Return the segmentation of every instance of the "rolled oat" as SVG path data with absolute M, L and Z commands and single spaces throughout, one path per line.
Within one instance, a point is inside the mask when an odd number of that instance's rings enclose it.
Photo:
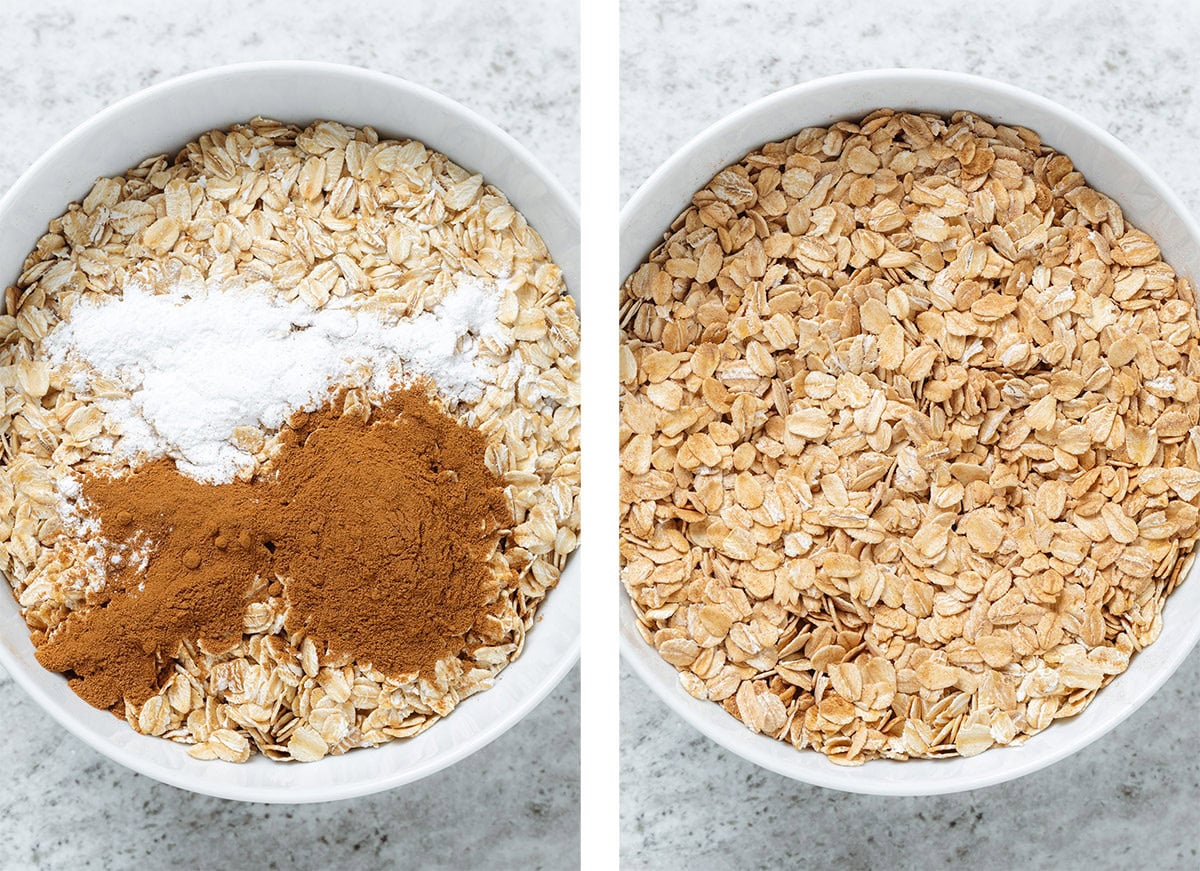
M 1200 501 L 1200 367 L 1194 286 L 1164 262 L 1153 239 L 1127 223 L 1117 203 L 1089 187 L 1070 161 L 1025 128 L 993 124 L 965 111 L 948 118 L 880 110 L 861 120 L 808 129 L 757 150 L 711 179 L 622 288 L 621 518 L 622 575 L 645 639 L 676 667 L 687 693 L 720 704 L 749 728 L 851 765 L 873 758 L 972 756 L 992 746 L 1018 744 L 1056 719 L 1077 713 L 1160 633 L 1162 604 L 1191 564 Z
M 498 288 L 498 335 L 480 343 L 476 363 L 491 373 L 478 398 L 453 408 L 457 419 L 487 435 L 486 466 L 501 478 L 513 519 L 499 557 L 518 578 L 496 616 L 470 635 L 465 651 L 418 678 L 395 679 L 324 651 L 284 628 L 286 605 L 276 597 L 248 605 L 242 642 L 220 654 L 186 642 L 169 664 L 160 692 L 139 707 L 126 704 L 126 718 L 136 730 L 186 743 L 197 758 L 243 761 L 256 751 L 277 759 L 310 760 L 417 734 L 451 712 L 461 699 L 486 688 L 505 665 L 520 654 L 539 607 L 577 543 L 579 463 L 578 319 L 559 272 L 538 235 L 497 189 L 419 142 L 382 140 L 374 130 L 321 121 L 303 128 L 262 118 L 202 135 L 173 157 L 152 156 L 119 178 L 100 178 L 87 196 L 54 221 L 27 258 L 0 314 L 0 376 L 6 404 L 0 419 L 0 562 L 32 631 L 46 632 L 87 601 L 88 571 L 59 544 L 65 527 L 60 507 L 75 475 L 93 472 L 121 473 L 129 464 L 111 451 L 120 429 L 96 399 L 129 398 L 122 385 L 101 380 L 74 381 L 48 362 L 42 341 L 80 300 L 119 296 L 126 285 L 269 284 L 283 303 L 298 301 L 315 310 L 352 298 L 398 318 L 433 311 L 464 274 Z M 277 447 L 275 434 L 250 425 L 234 431 L 234 443 L 261 467 Z M 364 385 L 350 383 L 344 413 L 360 415 L 377 400 Z

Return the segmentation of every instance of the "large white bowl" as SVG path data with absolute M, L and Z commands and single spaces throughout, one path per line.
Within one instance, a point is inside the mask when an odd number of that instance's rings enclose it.
M 665 229 L 716 172 L 766 142 L 784 139 L 801 128 L 860 118 L 880 107 L 948 113 L 965 108 L 994 121 L 1025 126 L 1039 133 L 1046 143 L 1070 157 L 1092 186 L 1117 200 L 1129 220 L 1155 238 L 1167 259 L 1181 274 L 1200 280 L 1200 228 L 1185 206 L 1139 158 L 1104 130 L 1055 103 L 1018 88 L 974 76 L 939 71 L 883 69 L 814 80 L 767 96 L 715 123 L 678 151 L 645 182 L 621 213 L 621 275 L 632 273 L 660 240 Z M 1200 581 L 1187 580 L 1171 596 L 1164 611 L 1162 636 L 1154 644 L 1134 657 L 1128 671 L 1103 690 L 1080 716 L 1058 722 L 1020 747 L 992 749 L 977 757 L 940 760 L 872 761 L 854 769 L 836 766 L 819 753 L 796 750 L 787 744 L 753 733 L 714 703 L 695 700 L 680 688 L 676 670 L 640 637 L 627 595 L 621 590 L 621 647 L 624 659 L 668 706 L 694 727 L 729 750 L 769 770 L 816 785 L 853 792 L 889 795 L 919 795 L 955 792 L 992 785 L 1036 771 L 1088 745 L 1127 718 L 1167 680 L 1200 639 Z
M 0 200 L 0 286 L 15 281 L 24 258 L 54 217 L 88 193 L 96 177 L 119 174 L 152 153 L 173 152 L 205 131 L 261 115 L 301 124 L 320 118 L 375 127 L 383 136 L 418 138 L 501 189 L 541 234 L 578 302 L 579 270 L 579 211 L 558 181 L 509 135 L 456 102 L 404 80 L 353 67 L 309 62 L 268 62 L 220 67 L 173 79 L 119 101 L 76 128 L 35 163 Z M 64 678 L 41 667 L 6 581 L 0 591 L 0 661 L 22 687 L 61 724 L 107 757 L 155 779 L 196 792 L 249 801 L 304 803 L 363 795 L 415 781 L 479 750 L 513 725 L 549 693 L 579 658 L 580 560 L 571 559 L 557 588 L 547 597 L 521 657 L 502 672 L 494 687 L 463 702 L 447 719 L 417 737 L 308 764 L 280 764 L 258 757 L 243 765 L 192 760 L 181 745 L 137 734 L 122 720 L 88 705 L 72 693 Z

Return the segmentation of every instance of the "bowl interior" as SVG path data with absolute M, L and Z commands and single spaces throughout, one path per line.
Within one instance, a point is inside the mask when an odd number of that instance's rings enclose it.
M 1091 186 L 1118 201 L 1128 219 L 1157 240 L 1167 261 L 1185 276 L 1200 280 L 1200 227 L 1177 197 L 1129 150 L 1099 128 L 1050 101 L 1010 86 L 977 77 L 935 71 L 895 70 L 851 74 L 818 80 L 773 94 L 717 122 L 673 155 L 633 196 L 621 214 L 621 276 L 635 270 L 690 199 L 716 172 L 766 142 L 784 139 L 802 128 L 858 119 L 880 107 L 947 113 L 970 110 L 992 121 L 1029 127 L 1051 146 L 1070 157 Z M 692 698 L 680 688 L 676 670 L 642 639 L 627 595 L 621 590 L 620 618 L 623 656 L 644 681 L 686 721 L 731 751 L 770 770 L 817 785 L 855 792 L 900 795 L 947 793 L 990 785 L 1035 771 L 1087 745 L 1130 715 L 1169 677 L 1200 639 L 1200 582 L 1187 580 L 1172 594 L 1164 610 L 1162 634 L 1156 643 L 1134 657 L 1128 670 L 1100 693 L 1081 715 L 1058 722 L 1020 747 L 993 749 L 969 759 L 895 761 L 875 760 L 856 768 L 838 767 L 816 752 L 798 752 L 789 745 L 751 732 L 717 705 Z
M 375 127 L 382 136 L 417 138 L 501 189 L 542 236 L 578 304 L 579 268 L 579 217 L 575 206 L 560 184 L 506 133 L 453 101 L 399 79 L 359 69 L 325 64 L 282 62 L 217 68 L 164 83 L 115 104 L 76 129 L 31 167 L 0 202 L 0 280 L 14 282 L 22 262 L 52 219 L 88 193 L 96 177 L 118 174 L 150 155 L 174 151 L 203 132 L 261 115 L 296 123 L 325 119 Z M 492 689 L 465 700 L 453 715 L 418 737 L 305 765 L 276 764 L 259 756 L 242 765 L 192 760 L 181 745 L 136 734 L 123 721 L 86 704 L 72 693 L 63 678 L 40 667 L 13 596 L 0 589 L 0 661 L 26 690 L 62 724 L 99 751 L 137 771 L 173 785 L 217 796 L 257 801 L 318 801 L 366 794 L 415 780 L 466 756 L 500 735 L 542 699 L 577 661 L 579 645 L 579 559 L 572 559 L 542 606 L 522 656 L 503 671 Z

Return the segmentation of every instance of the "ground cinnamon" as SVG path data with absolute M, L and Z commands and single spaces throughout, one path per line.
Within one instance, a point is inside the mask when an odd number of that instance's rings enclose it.
M 150 538 L 153 550 L 143 572 L 135 565 L 109 566 L 107 588 L 91 606 L 73 613 L 39 645 L 37 656 L 45 667 L 67 673 L 76 692 L 95 706 L 119 709 L 124 698 L 138 705 L 156 692 L 181 642 L 200 639 L 210 649 L 229 648 L 242 638 L 244 608 L 278 581 L 289 606 L 286 628 L 306 634 L 334 655 L 347 654 L 390 675 L 424 671 L 461 648 L 465 636 L 495 597 L 500 582 L 486 564 L 511 516 L 498 478 L 484 466 L 485 436 L 454 421 L 420 388 L 400 392 L 368 420 L 340 413 L 341 398 L 319 412 L 296 417 L 283 432 L 283 448 L 269 474 L 253 481 L 208 486 L 181 475 L 170 460 L 158 460 L 120 478 L 91 477 L 82 482 L 84 502 L 100 521 L 100 536 L 115 544 Z

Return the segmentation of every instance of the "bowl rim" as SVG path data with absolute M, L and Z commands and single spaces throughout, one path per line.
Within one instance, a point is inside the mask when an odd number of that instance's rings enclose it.
M 1141 707 L 1169 679 L 1200 642 L 1200 620 L 1195 621 L 1165 664 L 1134 690 L 1129 704 L 1071 741 L 1043 745 L 1049 748 L 991 773 L 944 780 L 902 779 L 894 782 L 856 776 L 876 763 L 909 764 L 890 760 L 873 760 L 856 769 L 829 764 L 801 774 L 778 759 L 773 747 L 784 743 L 755 733 L 744 727 L 733 733 L 720 730 L 702 716 L 703 706 L 710 705 L 685 694 L 675 678 L 667 682 L 659 667 L 662 658 L 634 631 L 620 631 L 621 658 L 666 706 L 689 725 L 726 750 L 747 761 L 788 778 L 824 788 L 860 794 L 892 796 L 918 796 L 957 793 L 991 786 L 1033 773 L 1078 752 L 1110 732 Z M 620 246 L 623 254 L 638 212 L 656 197 L 658 187 L 682 166 L 696 163 L 711 142 L 724 138 L 735 139 L 747 120 L 774 109 L 784 110 L 793 101 L 822 91 L 862 85 L 905 83 L 933 88 L 945 85 L 971 89 L 996 97 L 1008 99 L 1065 119 L 1127 161 L 1180 222 L 1193 241 L 1200 245 L 1200 224 L 1187 206 L 1146 162 L 1110 133 L 1073 110 L 1024 88 L 978 75 L 928 68 L 879 68 L 820 77 L 772 92 L 735 110 L 702 129 L 661 163 L 632 195 L 620 212 Z M 620 618 L 623 630 L 631 615 L 630 596 L 618 581 Z M 1197 570 L 1200 560 L 1194 561 L 1183 580 Z M 657 236 L 643 249 L 647 254 L 657 242 Z M 740 159 L 736 155 L 713 170 Z M 1049 729 L 1031 737 L 1031 742 L 1046 734 Z M 936 763 L 943 760 L 913 760 Z
M 139 774 L 180 789 L 224 799 L 265 803 L 296 804 L 343 800 L 388 790 L 427 777 L 482 749 L 513 727 L 552 692 L 579 660 L 581 640 L 578 630 L 552 668 L 542 672 L 531 690 L 514 705 L 488 721 L 486 726 L 449 750 L 407 768 L 368 779 L 299 792 L 280 786 L 235 785 L 196 778 L 189 767 L 173 768 L 149 762 L 132 747 L 117 746 L 93 734 L 29 677 L 23 664 L 11 657 L 6 645 L 0 644 L 0 664 L 36 703 L 70 733 L 107 758 Z M 394 75 L 348 64 L 301 60 L 272 60 L 233 63 L 192 71 L 137 90 L 95 112 L 63 135 L 22 172 L 0 199 L 0 216 L 21 200 L 34 178 L 56 163 L 62 153 L 81 140 L 86 140 L 112 117 L 181 87 L 207 84 L 228 86 L 230 78 L 245 78 L 273 72 L 315 74 L 341 78 L 347 83 L 369 81 L 379 86 L 407 92 L 436 105 L 460 123 L 484 132 L 513 157 L 547 190 L 551 199 L 579 226 L 579 205 L 563 184 L 528 149 L 498 125 L 463 104 L 428 87 Z M 5 577 L 0 595 L 14 595 Z M 573 295 L 578 310 L 582 310 L 579 289 Z M 229 124 L 245 120 L 231 117 Z M 504 669 L 495 680 L 503 680 Z M 425 143 L 439 149 L 439 143 Z M 577 553 L 568 558 L 578 561 Z

